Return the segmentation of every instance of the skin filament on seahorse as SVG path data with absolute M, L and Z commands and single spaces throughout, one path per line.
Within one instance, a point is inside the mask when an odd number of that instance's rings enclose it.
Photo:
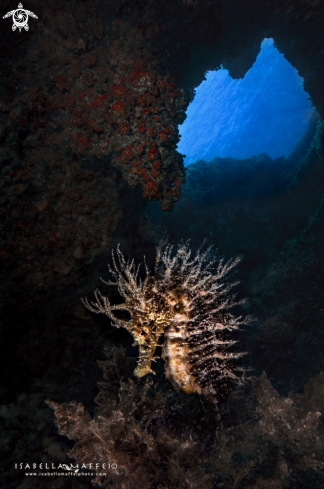
M 116 257 L 112 251 L 112 266 L 108 265 L 113 281 L 103 282 L 117 287 L 125 302 L 119 305 L 111 305 L 108 298 L 103 296 L 97 289 L 94 293 L 96 301 L 82 300 L 84 304 L 90 311 L 107 315 L 112 321 L 114 326 L 126 328 L 134 337 L 134 345 L 139 345 L 139 359 L 134 374 L 139 378 L 153 372 L 151 366 L 157 346 L 163 334 L 165 338 L 161 353 L 165 363 L 166 376 L 177 390 L 182 390 L 187 393 L 222 395 L 228 391 L 230 384 L 241 379 L 236 373 L 236 360 L 245 353 L 232 353 L 227 350 L 237 342 L 228 338 L 228 333 L 251 321 L 250 317 L 235 316 L 228 311 L 245 301 L 236 301 L 232 289 L 238 282 L 228 282 L 228 275 L 241 259 L 237 257 L 226 262 L 222 258 L 218 259 L 210 246 L 203 252 L 201 246 L 193 258 L 188 242 L 180 244 L 175 252 L 167 242 L 161 241 L 157 249 L 154 276 L 145 264 L 145 278 L 140 277 L 140 265 L 136 266 L 133 260 L 127 262 L 118 244 Z M 131 317 L 128 321 L 117 318 L 114 311 L 127 311 Z

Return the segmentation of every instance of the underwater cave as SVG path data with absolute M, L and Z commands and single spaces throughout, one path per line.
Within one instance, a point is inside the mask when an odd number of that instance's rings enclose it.
M 274 159 L 281 156 L 287 157 L 294 149 L 296 145 L 308 128 L 313 109 L 309 95 L 303 90 L 303 80 L 275 46 L 273 39 L 264 39 L 261 44 L 261 48 L 256 60 L 243 79 L 233 80 L 226 69 L 206 72 L 206 79 L 195 90 L 195 95 L 187 110 L 187 118 L 179 128 L 181 139 L 177 150 L 185 156 L 185 165 L 191 164 L 200 158 L 208 162 L 215 157 L 249 158 L 253 155 L 257 156 L 263 153 Z
M 47 4 L 34 0 L 23 21 L 29 28 L 14 29 L 19 14 L 7 0 L 3 3 L 3 35 L 0 39 L 0 355 L 2 376 L 0 380 L 0 484 L 2 489 L 84 489 L 95 486 L 116 489 L 295 489 L 324 487 L 324 307 L 324 70 L 323 0 L 167 0 L 60 1 Z M 53 466 L 71 477 L 44 475 Z M 26 475 L 32 465 L 38 476 Z

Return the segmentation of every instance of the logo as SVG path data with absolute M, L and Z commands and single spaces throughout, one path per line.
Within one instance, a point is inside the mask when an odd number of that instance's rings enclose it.
M 28 19 L 29 15 L 30 16 L 37 19 L 39 18 L 32 12 L 28 10 L 23 9 L 23 5 L 19 2 L 18 9 L 10 11 L 3 16 L 3 19 L 7 18 L 11 16 L 12 16 L 13 21 L 12 30 L 14 31 L 18 28 L 20 32 L 23 27 L 27 32 L 29 30 Z
M 15 469 L 25 470 L 25 476 L 48 476 L 53 475 L 58 476 L 62 475 L 79 476 L 93 476 L 95 471 L 95 476 L 106 476 L 106 472 L 100 472 L 112 469 L 113 470 L 117 470 L 117 464 L 108 462 L 102 463 L 82 463 L 74 465 L 71 462 L 70 465 L 60 463 L 57 465 L 53 463 L 49 463 L 15 463 Z

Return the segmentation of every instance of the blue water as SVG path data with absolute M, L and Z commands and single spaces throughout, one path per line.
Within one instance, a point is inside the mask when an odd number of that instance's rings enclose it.
M 199 159 L 209 161 L 216 156 L 223 157 L 245 158 L 266 152 L 271 158 L 288 155 L 306 130 L 313 110 L 310 103 L 308 94 L 304 91 L 301 78 L 298 73 L 275 47 L 273 39 L 266 39 L 262 42 L 260 52 L 252 68 L 248 71 L 243 79 L 235 80 L 230 77 L 227 70 L 223 69 L 207 72 L 206 78 L 196 90 L 196 94 L 187 111 L 187 118 L 183 124 L 179 126 L 181 137 L 178 147 L 179 152 L 186 155 L 185 166 Z

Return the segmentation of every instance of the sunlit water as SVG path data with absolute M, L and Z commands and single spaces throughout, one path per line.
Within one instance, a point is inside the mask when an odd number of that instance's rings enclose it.
M 178 151 L 186 156 L 185 161 L 186 165 L 200 159 L 208 161 L 217 156 L 224 157 L 244 158 L 265 153 L 271 157 L 286 156 L 291 152 L 307 128 L 313 110 L 308 95 L 303 88 L 303 81 L 297 72 L 277 49 L 272 39 L 266 39 L 262 42 L 260 52 L 252 68 L 248 71 L 243 79 L 235 80 L 230 77 L 227 70 L 223 69 L 207 72 L 206 78 L 196 90 L 195 98 L 188 108 L 186 121 L 180 126 L 181 141 L 178 145 Z

